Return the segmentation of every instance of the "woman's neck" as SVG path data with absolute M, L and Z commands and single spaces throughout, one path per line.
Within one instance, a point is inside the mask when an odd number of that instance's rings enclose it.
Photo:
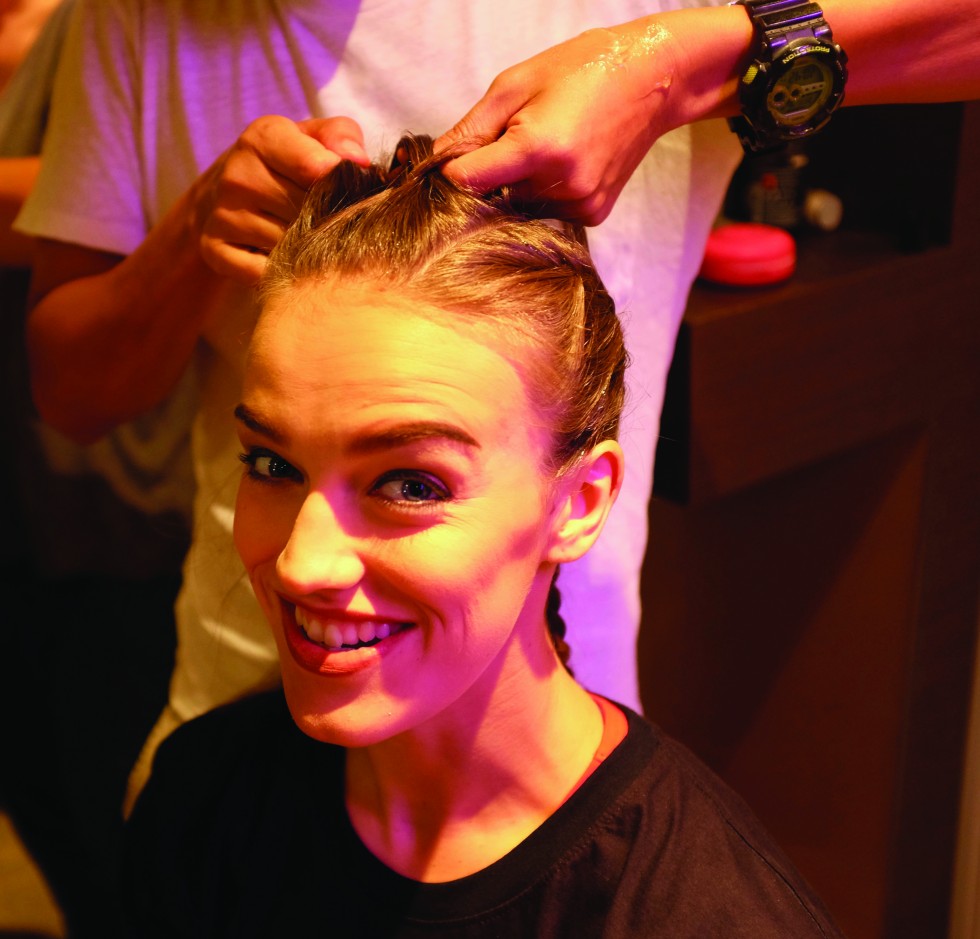
M 503 686 L 485 713 L 493 716 L 474 723 L 471 715 L 447 714 L 416 730 L 368 747 L 349 750 L 347 762 L 347 806 L 354 827 L 368 848 L 387 865 L 407 877 L 426 882 L 453 880 L 487 867 L 519 844 L 559 807 L 591 762 L 602 733 L 602 719 L 594 700 L 561 668 L 511 696 Z

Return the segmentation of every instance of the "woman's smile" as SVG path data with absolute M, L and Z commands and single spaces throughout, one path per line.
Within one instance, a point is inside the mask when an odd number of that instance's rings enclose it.
M 298 665 L 317 674 L 338 676 L 359 671 L 378 664 L 381 656 L 389 653 L 397 644 L 396 639 L 415 627 L 413 623 L 393 618 L 353 614 L 338 610 L 312 610 L 283 601 L 282 606 L 284 636 L 290 653 Z

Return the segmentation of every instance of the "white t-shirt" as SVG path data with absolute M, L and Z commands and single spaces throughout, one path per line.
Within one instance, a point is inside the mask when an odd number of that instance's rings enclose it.
M 36 421 L 32 427 L 50 470 L 69 475 L 97 474 L 103 477 L 123 500 L 149 514 L 176 512 L 190 518 L 194 484 L 187 428 L 197 405 L 192 375 L 187 375 L 161 406 L 115 428 L 102 439 L 89 446 L 79 446 L 45 424 Z M 75 0 L 62 0 L 51 13 L 29 51 L 0 94 L 0 157 L 23 157 L 39 155 L 44 137 L 55 77 Z
M 40 179 L 18 223 L 29 233 L 119 253 L 130 253 L 193 180 L 257 117 L 273 112 L 295 119 L 346 114 L 360 122 L 372 157 L 390 150 L 405 130 L 436 135 L 457 121 L 503 69 L 588 28 L 625 22 L 658 9 L 652 0 L 565 0 L 553 4 L 518 0 L 339 0 L 79 0 L 60 68 Z M 639 619 L 639 572 L 645 548 L 647 507 L 665 378 L 688 290 L 739 150 L 724 124 L 708 122 L 674 131 L 658 142 L 634 175 L 607 221 L 589 233 L 591 253 L 624 318 L 633 363 L 622 440 L 628 456 L 627 484 L 602 539 L 586 558 L 563 571 L 560 582 L 576 674 L 585 686 L 636 707 L 635 642 Z M 232 546 L 231 521 L 239 471 L 231 413 L 238 400 L 241 360 L 253 314 L 246 292 L 233 289 L 223 331 L 204 340 L 193 363 L 201 395 L 192 433 L 196 486 L 193 540 L 184 568 L 184 587 L 177 604 L 178 658 L 171 689 L 171 707 L 182 720 L 279 679 L 275 647 Z

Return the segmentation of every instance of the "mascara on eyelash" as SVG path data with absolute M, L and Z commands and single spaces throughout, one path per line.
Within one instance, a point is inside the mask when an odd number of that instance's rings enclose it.
M 385 501 L 393 505 L 399 505 L 410 504 L 416 506 L 430 505 L 447 501 L 452 498 L 451 490 L 435 477 L 420 471 L 394 470 L 382 475 L 372 486 L 372 491 Z M 403 487 L 406 483 L 417 482 L 431 490 L 435 498 L 429 499 L 393 499 L 383 495 L 380 491 L 387 484 L 402 481 Z
M 239 454 L 239 459 L 247 468 L 248 476 L 256 481 L 273 483 L 293 478 L 300 478 L 303 474 L 286 460 L 274 452 L 262 447 L 257 447 Z M 257 462 L 261 459 L 268 459 L 270 464 L 267 472 L 262 472 L 257 469 Z M 274 467 L 278 463 L 278 475 Z

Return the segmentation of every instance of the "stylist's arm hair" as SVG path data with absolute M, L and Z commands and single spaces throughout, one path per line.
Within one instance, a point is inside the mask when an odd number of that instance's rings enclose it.
M 608 215 L 629 178 L 652 144 L 667 131 L 704 118 L 734 116 L 737 78 L 748 59 L 752 40 L 750 20 L 741 6 L 689 8 L 652 15 L 610 28 L 591 30 L 500 73 L 485 95 L 457 124 L 436 141 L 436 149 L 466 141 L 488 141 L 448 164 L 445 171 L 450 178 L 486 192 L 504 184 L 542 213 L 596 225 Z M 980 97 L 980 19 L 974 0 L 895 5 L 887 0 L 824 0 L 821 5 L 835 38 L 847 52 L 849 73 L 845 104 L 922 103 Z

